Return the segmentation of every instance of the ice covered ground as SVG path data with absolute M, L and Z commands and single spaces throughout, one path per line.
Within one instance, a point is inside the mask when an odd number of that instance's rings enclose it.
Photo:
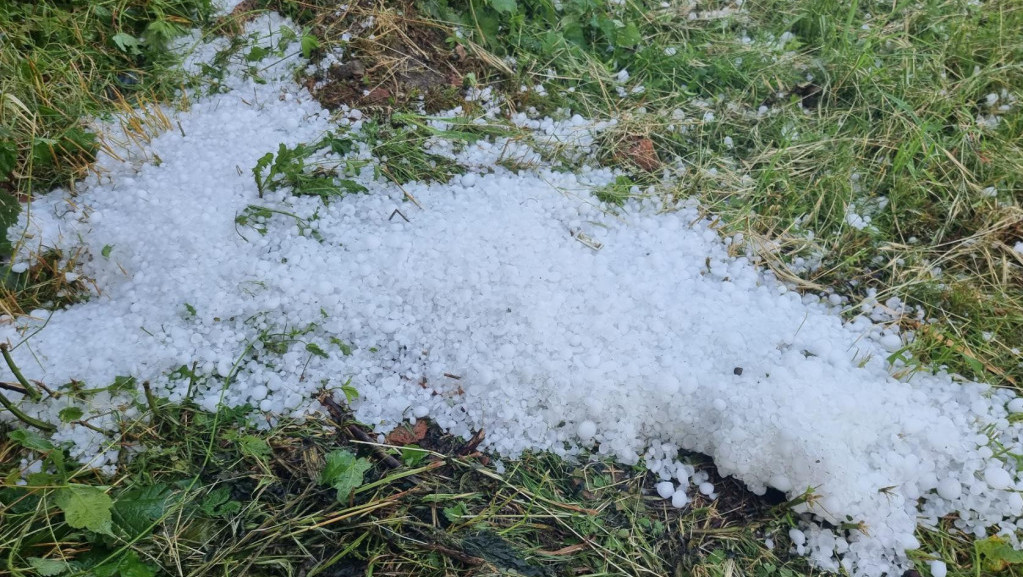
M 272 192 L 259 199 L 251 171 L 258 158 L 282 144 L 312 142 L 339 125 L 290 77 L 298 57 L 260 62 L 262 83 L 235 69 L 225 80 L 228 92 L 195 99 L 189 111 L 172 113 L 175 127 L 143 147 L 100 159 L 101 177 L 90 177 L 73 199 L 58 191 L 33 203 L 24 255 L 48 247 L 85 247 L 92 258 L 80 270 L 100 291 L 88 302 L 0 327 L 25 375 L 56 387 L 72 378 L 100 388 L 122 374 L 153 382 L 157 394 L 180 400 L 187 392 L 187 379 L 174 379 L 172 370 L 195 362 L 206 383 L 192 393 L 203 406 L 250 404 L 276 416 L 315 410 L 314 392 L 351 383 L 361 395 L 353 404 L 358 419 L 384 430 L 404 420 L 428 417 L 458 435 L 486 428 L 488 448 L 510 456 L 530 448 L 572 455 L 584 448 L 632 463 L 642 460 L 664 480 L 657 491 L 683 507 L 693 469 L 676 461 L 679 447 L 712 455 L 722 475 L 735 475 L 757 492 L 771 486 L 795 496 L 814 488 L 804 531 L 792 534 L 798 552 L 808 552 L 821 567 L 874 576 L 903 566 L 917 525 L 956 511 L 962 528 L 980 533 L 995 525 L 1008 535 L 1023 527 L 1019 472 L 993 456 L 992 446 L 1023 454 L 1023 428 L 1007 418 L 1023 407 L 1009 392 L 920 372 L 904 382 L 891 377 L 887 357 L 902 339 L 865 315 L 844 324 L 830 299 L 799 295 L 742 257 L 736 257 L 692 201 L 675 206 L 633 202 L 617 214 L 608 213 L 589 193 L 614 178 L 609 169 L 562 173 L 543 168 L 515 173 L 496 165 L 501 155 L 530 153 L 503 140 L 476 143 L 457 154 L 465 165 L 492 167 L 442 184 L 408 184 L 403 191 L 365 170 L 359 178 L 370 192 L 330 202 Z M 22 406 L 50 422 L 67 403 L 79 402 L 93 425 L 103 428 L 135 412 L 124 396 L 101 394 L 87 400 Z M 116 455 L 102 435 L 79 425 L 63 425 L 55 436 L 96 466 L 110 465 Z M 586 143 L 592 126 L 578 119 L 544 124 L 548 136 Z M 265 236 L 234 221 L 250 204 L 282 211 L 268 221 Z M 249 29 L 274 31 L 283 21 L 263 15 Z M 852 520 L 867 530 L 842 532 L 827 527 Z M 211 55 L 217 43 L 197 49 L 191 65 Z M 354 113 L 342 123 L 356 133 L 361 123 Z M 405 191 L 416 197 L 422 208 L 402 199 Z M 276 46 L 278 34 L 260 40 Z

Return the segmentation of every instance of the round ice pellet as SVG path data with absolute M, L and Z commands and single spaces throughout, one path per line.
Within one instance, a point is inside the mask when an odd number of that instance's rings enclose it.
M 671 499 L 671 503 L 674 508 L 683 508 L 689 501 L 688 496 L 683 489 L 678 489 L 672 494 Z
M 938 482 L 937 489 L 938 495 L 943 498 L 949 500 L 957 499 L 962 494 L 962 486 L 958 480 L 946 478 Z
M 580 439 L 587 440 L 591 439 L 596 434 L 597 430 L 596 424 L 593 421 L 585 420 L 580 422 L 577 428 L 577 433 Z

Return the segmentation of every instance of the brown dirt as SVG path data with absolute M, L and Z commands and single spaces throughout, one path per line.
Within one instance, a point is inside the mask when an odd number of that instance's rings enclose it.
M 345 61 L 308 77 L 304 84 L 323 106 L 333 111 L 344 105 L 371 113 L 407 108 L 411 104 L 421 100 L 429 113 L 461 104 L 460 90 L 464 76 L 475 70 L 483 70 L 483 65 L 459 47 L 449 48 L 445 41 L 449 32 L 418 15 L 414 3 L 375 4 L 363 1 L 332 21 L 318 23 L 316 31 L 328 45 L 347 31 L 353 37 L 345 48 Z M 370 15 L 373 24 L 363 26 Z

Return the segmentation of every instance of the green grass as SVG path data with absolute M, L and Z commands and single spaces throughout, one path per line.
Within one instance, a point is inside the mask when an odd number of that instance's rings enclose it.
M 757 575 L 804 573 L 803 560 L 779 560 L 739 524 L 757 518 L 757 531 L 785 535 L 786 518 L 763 522 L 766 507 L 737 487 L 716 503 L 697 498 L 695 506 L 681 513 L 648 493 L 653 480 L 642 468 L 621 467 L 609 462 L 570 463 L 548 455 L 524 455 L 500 475 L 464 442 L 431 430 L 421 442 L 424 448 L 396 448 L 365 443 L 351 433 L 358 426 L 335 404 L 330 427 L 313 421 L 280 423 L 267 430 L 253 429 L 244 408 L 209 414 L 190 405 L 155 400 L 148 424 L 138 420 L 122 429 L 116 444 L 136 457 L 119 465 L 116 477 L 104 478 L 71 463 L 60 448 L 32 432 L 10 433 L 1 444 L 3 482 L 0 494 L 0 575 L 103 575 L 210 574 L 291 575 L 298 573 L 336 575 L 475 575 L 482 571 L 517 571 L 521 575 L 621 575 L 668 574 L 678 570 L 715 572 L 715 567 L 733 564 L 735 555 L 749 555 Z M 343 493 L 331 486 L 357 463 L 363 463 Z M 38 472 L 24 476 L 18 455 Z M 689 537 L 685 547 L 679 537 L 680 531 Z
M 434 16 L 460 23 L 466 42 L 518 60 L 520 77 L 508 79 L 495 72 L 488 80 L 515 86 L 543 81 L 551 95 L 548 107 L 567 106 L 595 117 L 619 116 L 618 130 L 605 136 L 605 162 L 622 164 L 623 151 L 634 138 L 651 138 L 663 165 L 680 179 L 670 194 L 698 197 L 723 223 L 723 231 L 772 241 L 780 250 L 761 255 L 785 277 L 811 287 L 828 287 L 853 298 L 902 299 L 939 322 L 921 332 L 911 351 L 922 367 L 943 366 L 973 378 L 1011 387 L 1023 381 L 1023 365 L 1013 348 L 1023 341 L 1023 262 L 1011 247 L 1023 238 L 1023 145 L 1018 137 L 1023 127 L 1023 39 L 1013 31 L 1023 28 L 1023 6 L 999 0 L 981 6 L 958 0 L 935 0 L 879 6 L 822 0 L 791 2 L 753 0 L 731 16 L 689 18 L 689 7 L 679 3 L 629 2 L 616 9 L 590 0 L 566 1 L 561 12 L 543 0 L 473 3 L 437 0 L 423 5 Z M 798 258 L 820 261 L 813 270 L 800 270 Z M 853 214 L 871 218 L 868 226 L 855 228 Z M 627 68 L 630 78 L 621 86 L 614 75 Z M 908 317 L 901 324 L 912 331 L 919 325 Z M 656 182 L 639 170 L 636 181 Z
M 175 1 L 107 0 L 98 2 L 40 3 L 10 2 L 0 9 L 4 46 L 0 59 L 0 92 L 3 102 L 0 124 L 4 136 L 0 167 L 0 182 L 9 192 L 26 195 L 58 185 L 69 186 L 86 171 L 98 145 L 92 132 L 82 121 L 110 110 L 118 100 L 169 96 L 176 80 L 166 69 L 172 59 L 165 50 L 168 41 L 184 30 L 208 19 L 210 4 L 202 0 Z
M 857 302 L 896 297 L 920 309 L 927 325 L 910 315 L 895 321 L 917 338 L 901 355 L 910 370 L 947 369 L 1003 387 L 1023 383 L 1023 258 L 1010 247 L 1023 240 L 1023 112 L 1023 4 L 1003 0 L 974 5 L 964 0 L 873 3 L 820 0 L 748 0 L 740 12 L 707 14 L 728 2 L 701 2 L 699 14 L 681 2 L 628 1 L 618 7 L 594 0 L 566 0 L 559 11 L 545 0 L 441 0 L 396 4 L 355 4 L 339 16 L 333 2 L 279 0 L 255 7 L 282 10 L 297 20 L 313 54 L 345 43 L 349 54 L 384 72 L 359 80 L 369 87 L 406 73 L 408 53 L 438 67 L 450 61 L 464 85 L 491 85 L 505 96 L 507 113 L 534 107 L 543 113 L 564 114 L 563 109 L 620 122 L 601 137 L 597 159 L 569 160 L 552 153 L 565 170 L 582 161 L 618 165 L 629 173 L 599 193 L 608 204 L 624 205 L 636 189 L 675 198 L 695 196 L 718 218 L 722 234 L 739 234 L 778 275 L 810 292 L 834 290 Z M 63 449 L 29 434 L 8 433 L 0 445 L 0 575 L 341 575 L 384 574 L 660 575 L 788 577 L 815 573 L 800 559 L 788 558 L 787 529 L 795 522 L 787 507 L 754 497 L 730 480 L 714 480 L 722 496 L 676 511 L 650 495 L 655 480 L 641 470 L 599 460 L 572 463 L 547 455 L 524 455 L 498 474 L 488 456 L 464 452 L 466 442 L 431 431 L 417 449 L 372 446 L 343 410 L 324 420 L 256 426 L 243 409 L 211 413 L 139 394 L 140 419 L 125 419 L 115 441 L 127 454 L 111 478 L 74 464 Z M 0 52 L 0 193 L 25 196 L 82 176 L 99 145 L 80 119 L 163 97 L 185 80 L 170 72 L 160 46 L 175 26 L 206 22 L 209 31 L 232 29 L 208 20 L 205 2 L 7 3 L 0 10 L 0 28 L 13 49 Z M 444 138 L 459 146 L 477 137 L 517 135 L 507 126 L 459 123 L 439 132 L 408 103 L 422 95 L 428 111 L 461 104 L 470 116 L 478 111 L 450 85 L 432 92 L 392 96 L 371 106 L 367 142 L 381 175 L 400 185 L 411 180 L 446 180 L 464 169 L 423 149 L 429 139 Z M 993 539 L 975 540 L 944 519 L 937 531 L 921 531 L 916 568 L 925 576 L 932 551 L 949 564 L 949 575 L 1019 575 L 1023 565 Z M 313 151 L 326 146 L 353 146 L 341 136 L 309 147 L 271 151 L 255 179 L 327 200 L 342 193 L 332 182 L 360 166 L 313 166 Z M 79 255 L 41 255 L 27 273 L 5 275 L 7 314 L 57 306 L 82 290 L 64 279 Z M 369 466 L 353 493 L 338 499 L 337 476 L 323 471 L 344 453 Z M 643 171 L 628 155 L 637 138 L 652 141 L 662 167 Z M 253 206 L 237 224 L 265 235 L 267 219 L 292 216 Z M 341 33 L 374 15 L 373 36 L 342 43 Z M 850 213 L 870 218 L 869 227 L 852 227 Z M 10 200 L 0 207 L 0 219 L 13 219 Z M 682 455 L 712 472 L 714 467 L 696 455 Z M 518 89 L 542 83 L 548 96 Z M 41 471 L 25 476 L 21 459 Z M 84 503 L 100 516 L 80 515 Z M 239 39 L 223 58 L 243 48 Z

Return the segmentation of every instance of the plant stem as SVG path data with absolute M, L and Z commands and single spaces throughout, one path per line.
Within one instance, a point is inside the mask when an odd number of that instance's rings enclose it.
M 153 414 L 154 419 L 157 419 L 161 416 L 158 410 L 157 401 L 152 392 L 149 381 L 142 381 L 142 385 L 148 406 Z
M 32 417 L 22 412 L 19 408 L 6 398 L 7 397 L 0 392 L 0 405 L 7 409 L 17 418 L 26 424 L 47 432 L 52 432 L 56 430 L 56 427 L 50 424 Z
M 2 353 L 4 359 L 19 383 L 24 387 L 25 391 L 32 400 L 37 402 L 41 400 L 41 395 L 37 389 L 28 382 L 14 362 L 10 354 L 8 343 L 0 343 L 0 353 Z

